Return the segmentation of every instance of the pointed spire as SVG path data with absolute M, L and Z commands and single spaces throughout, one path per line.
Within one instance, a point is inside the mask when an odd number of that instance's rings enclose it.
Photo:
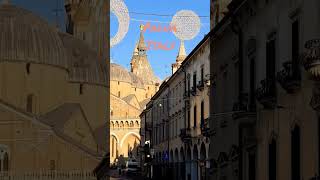
M 144 26 L 142 25 L 140 25 L 140 36 L 138 44 L 138 47 L 137 47 L 139 51 L 146 51 L 146 45 L 145 45 L 143 32 Z
M 181 40 L 180 46 L 176 61 L 179 62 L 179 61 L 183 61 L 186 57 L 186 52 L 184 44 L 184 42 L 185 41 Z

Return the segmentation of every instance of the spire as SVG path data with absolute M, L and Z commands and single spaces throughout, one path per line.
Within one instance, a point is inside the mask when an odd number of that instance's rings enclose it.
M 179 61 L 183 61 L 186 57 L 186 52 L 184 44 L 184 42 L 185 41 L 181 40 L 180 46 L 176 61 L 179 62 Z
M 144 26 L 142 25 L 140 25 L 140 36 L 138 44 L 138 47 L 137 47 L 139 51 L 139 52 L 146 51 L 146 45 L 145 45 L 143 32 Z

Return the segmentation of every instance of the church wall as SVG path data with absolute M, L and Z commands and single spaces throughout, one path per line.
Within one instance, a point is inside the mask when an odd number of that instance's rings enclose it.
M 120 91 L 120 97 L 122 98 L 127 96 L 132 93 L 131 89 L 132 87 L 131 83 L 129 83 L 121 81 L 110 81 L 110 93 L 116 96 L 118 96 L 118 92 Z
M 106 124 L 107 123 L 105 119 L 107 115 L 106 109 L 100 107 L 107 107 L 106 101 L 103 100 L 107 99 L 108 94 L 106 88 L 102 86 L 100 86 L 85 84 L 82 85 L 82 94 L 80 94 L 80 84 L 78 83 L 70 83 L 69 88 L 69 101 L 74 102 L 79 102 L 89 122 L 93 129 L 97 129 L 96 128 Z
M 111 106 L 112 114 L 111 119 L 118 118 L 136 117 L 138 117 L 140 112 L 141 112 L 140 110 L 133 107 L 134 106 L 129 105 L 124 101 L 116 97 L 112 96 L 111 97 Z
M 0 97 L 5 101 L 22 109 L 26 110 L 27 96 L 31 94 L 33 95 L 32 101 L 33 105 L 32 111 L 35 113 L 40 114 L 46 113 L 62 103 L 66 97 L 65 90 L 67 83 L 66 79 L 67 73 L 65 70 L 51 66 L 38 64 L 30 64 L 30 72 L 31 73 L 27 74 L 26 65 L 25 63 L 10 63 L 4 62 L 0 64 L 1 82 L 1 88 Z

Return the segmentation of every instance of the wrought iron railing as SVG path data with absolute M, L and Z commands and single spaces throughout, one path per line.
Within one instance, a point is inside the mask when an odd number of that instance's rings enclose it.
M 275 106 L 276 96 L 276 86 L 275 79 L 270 79 L 268 78 L 263 80 L 262 79 L 260 87 L 256 90 L 256 97 L 259 102 L 266 108 L 272 108 Z

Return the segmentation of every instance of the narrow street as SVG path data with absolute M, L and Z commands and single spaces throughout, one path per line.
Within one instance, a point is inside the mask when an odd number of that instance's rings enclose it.
M 144 177 L 138 176 L 133 176 L 135 177 L 123 175 L 119 176 L 118 171 L 116 170 L 111 170 L 109 174 L 110 176 L 110 180 L 144 180 Z

